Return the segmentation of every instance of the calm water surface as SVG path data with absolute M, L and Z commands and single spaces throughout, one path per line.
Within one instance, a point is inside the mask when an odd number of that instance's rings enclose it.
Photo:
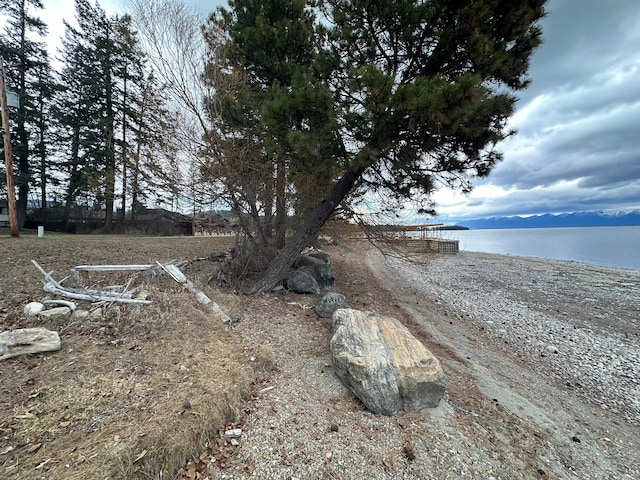
M 586 227 L 507 229 L 495 229 L 442 232 L 443 237 L 460 240 L 460 250 L 536 257 L 564 260 L 573 260 L 592 264 L 640 270 L 640 226 L 629 226 L 625 227 Z

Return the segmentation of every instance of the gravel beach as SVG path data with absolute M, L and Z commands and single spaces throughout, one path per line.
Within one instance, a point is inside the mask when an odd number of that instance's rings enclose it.
M 458 255 L 433 257 L 425 267 L 418 268 L 406 261 L 390 259 L 389 265 L 401 282 L 414 287 L 416 294 L 430 299 L 443 308 L 446 314 L 473 329 L 479 329 L 508 353 L 514 354 L 542 373 L 553 377 L 597 405 L 623 417 L 631 424 L 640 425 L 640 271 L 594 266 L 580 263 L 470 252 L 462 252 Z
M 640 272 L 555 261 L 466 252 L 455 255 L 420 255 L 413 258 L 384 257 L 374 249 L 345 246 L 328 248 L 336 273 L 336 291 L 345 294 L 352 308 L 375 311 L 399 319 L 440 359 L 448 382 L 447 392 L 439 407 L 392 418 L 370 414 L 332 372 L 329 344 L 332 335 L 330 321 L 316 317 L 312 309 L 318 298 L 284 293 L 248 298 L 238 324 L 233 329 L 249 344 L 269 347 L 276 356 L 276 369 L 263 377 L 236 425 L 244 431 L 230 458 L 223 463 L 211 459 L 210 478 L 311 479 L 628 479 L 640 478 L 637 456 L 640 446 L 640 375 L 638 365 L 640 358 Z

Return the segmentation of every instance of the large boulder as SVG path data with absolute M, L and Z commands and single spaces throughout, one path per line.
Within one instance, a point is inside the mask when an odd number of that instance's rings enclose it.
M 302 270 L 296 270 L 289 275 L 286 282 L 287 286 L 287 289 L 296 293 L 305 294 L 320 294 L 320 288 L 315 278 L 309 273 Z
M 320 317 L 325 318 L 331 318 L 335 310 L 339 308 L 350 308 L 344 295 L 334 292 L 328 292 L 323 296 L 315 307 L 315 311 Z
M 321 289 L 325 289 L 333 287 L 335 279 L 334 278 L 334 274 L 329 255 L 322 252 L 312 254 L 299 256 L 294 263 L 294 268 L 307 272 L 313 276 Z
M 337 309 L 332 316 L 334 335 L 331 341 L 331 350 L 335 372 L 340 379 L 363 403 L 372 412 L 389 416 L 437 406 L 444 394 L 446 384 L 440 362 L 396 319 L 353 309 Z

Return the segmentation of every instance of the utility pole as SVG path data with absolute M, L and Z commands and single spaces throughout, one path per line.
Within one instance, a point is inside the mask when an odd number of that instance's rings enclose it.
M 11 237 L 18 237 L 19 233 L 16 206 L 13 166 L 11 140 L 6 88 L 5 81 L 4 62 L 0 57 L 0 104 L 2 124 L 4 131 L 4 150 L 6 173 L 6 179 L 8 195 L 8 204 L 10 231 Z

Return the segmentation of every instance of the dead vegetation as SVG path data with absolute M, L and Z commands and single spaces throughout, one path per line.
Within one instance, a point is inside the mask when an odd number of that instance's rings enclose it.
M 41 276 L 29 260 L 35 259 L 60 276 L 77 264 L 149 263 L 201 258 L 228 247 L 232 238 L 78 236 L 47 234 L 43 239 L 23 234 L 19 239 L 0 237 L 0 270 L 3 274 L 0 290 L 0 330 L 40 326 L 57 330 L 62 340 L 62 348 L 59 352 L 17 357 L 0 362 L 0 380 L 4 389 L 0 401 L 0 478 L 95 479 L 118 478 L 173 478 L 189 459 L 198 457 L 225 424 L 237 417 L 237 410 L 249 393 L 258 369 L 271 368 L 270 352 L 258 351 L 240 343 L 218 319 L 194 300 L 193 296 L 169 278 L 162 277 L 150 286 L 150 306 L 113 305 L 84 320 L 71 320 L 63 324 L 44 325 L 21 314 L 24 304 L 43 297 Z M 238 305 L 237 297 L 219 292 L 193 278 L 195 283 L 233 317 Z

